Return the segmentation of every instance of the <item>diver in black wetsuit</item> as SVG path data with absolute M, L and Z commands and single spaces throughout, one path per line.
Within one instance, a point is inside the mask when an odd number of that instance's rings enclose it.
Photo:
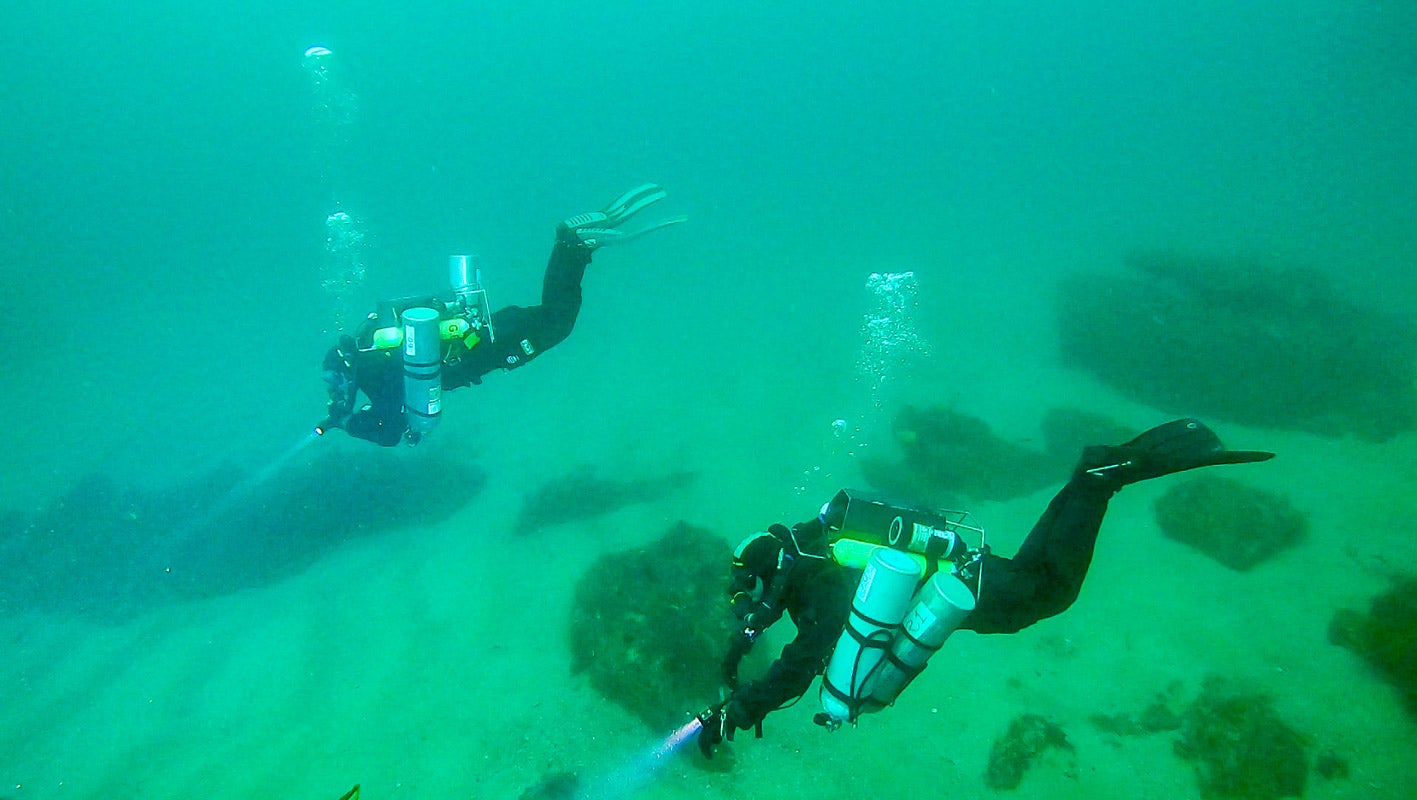
M 702 712 L 698 743 L 706 757 L 737 729 L 760 728 L 764 716 L 803 694 L 816 676 L 823 673 L 852 611 L 853 594 L 861 573 L 837 564 L 828 545 L 842 524 L 844 508 L 835 501 L 824 506 L 820 517 L 789 527 L 778 524 L 745 540 L 734 553 L 729 591 L 735 614 L 744 625 L 732 638 L 722 674 L 733 694 Z M 971 585 L 978 599 L 959 627 L 981 633 L 1012 633 L 1067 609 L 1078 596 L 1110 497 L 1125 485 L 1189 469 L 1213 465 L 1262 461 L 1274 457 L 1272 452 L 1226 450 L 1216 435 L 1198 421 L 1184 418 L 1155 428 L 1123 445 L 1087 447 L 1069 482 L 1059 491 L 1012 559 L 978 553 L 983 589 Z M 738 665 L 760 632 L 786 614 L 793 620 L 798 632 L 764 676 L 743 686 L 738 684 Z
M 581 280 L 595 249 L 619 243 L 685 220 L 678 216 L 627 234 L 617 227 L 643 209 L 665 197 L 664 189 L 648 183 L 623 194 L 601 211 L 577 215 L 557 224 L 557 234 L 544 276 L 541 305 L 529 307 L 509 306 L 490 314 L 459 299 L 449 302 L 430 296 L 405 298 L 380 304 L 380 311 L 370 314 L 353 337 L 345 335 L 324 357 L 323 370 L 330 398 L 327 419 L 316 428 L 318 433 L 341 427 L 352 436 L 389 447 L 405 440 L 416 444 L 422 433 L 410 427 L 405 392 L 405 365 L 398 339 L 380 344 L 384 331 L 397 332 L 401 313 L 410 308 L 430 308 L 439 311 L 445 324 L 459 315 L 472 322 L 452 335 L 443 335 L 439 384 L 434 393 L 480 383 L 483 375 L 494 370 L 521 367 L 566 338 L 574 327 L 582 302 Z M 358 393 L 362 392 L 370 402 L 356 409 Z M 485 298 L 479 287 L 472 295 Z

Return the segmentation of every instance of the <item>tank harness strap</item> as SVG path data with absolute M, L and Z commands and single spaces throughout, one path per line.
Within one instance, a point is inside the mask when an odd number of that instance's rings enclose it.
M 853 698 L 838 688 L 825 676 L 823 676 L 822 684 L 824 689 L 848 707 L 852 711 L 851 718 L 854 719 L 856 715 L 855 710 L 857 706 L 857 701 Z
M 925 572 L 918 586 L 922 586 L 931 579 L 938 570 L 940 561 L 948 555 L 952 543 L 948 538 L 937 536 L 931 536 L 927 542 L 925 556 Z
M 860 633 L 848 620 L 846 631 L 863 647 L 884 648 L 889 646 L 889 640 L 871 639 L 868 635 Z M 872 618 L 853 606 L 851 613 L 865 622 L 875 626 L 879 629 L 890 629 L 895 627 L 883 621 Z
M 928 665 L 928 659 L 940 650 L 943 644 L 932 646 L 925 643 L 910 634 L 906 629 L 902 628 L 898 635 L 909 641 L 916 648 L 927 653 L 926 661 L 918 666 L 910 666 L 898 658 L 893 649 L 886 652 L 884 658 L 913 681 Z
M 890 636 L 886 634 L 889 627 L 884 622 L 869 617 L 853 606 L 851 615 L 877 627 L 875 637 L 861 632 L 852 624 L 853 620 L 849 618 L 844 631 L 861 646 L 857 656 L 857 667 L 853 667 L 853 683 L 857 682 L 855 672 L 859 666 L 862 656 L 868 649 L 876 649 L 885 650 L 885 657 L 890 658 Z M 853 697 L 837 687 L 824 675 L 822 685 L 827 691 L 847 706 L 850 711 L 850 718 L 853 722 L 859 715 L 858 711 L 869 702 L 869 697 Z

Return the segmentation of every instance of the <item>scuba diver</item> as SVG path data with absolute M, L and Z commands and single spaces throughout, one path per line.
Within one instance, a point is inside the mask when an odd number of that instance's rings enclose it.
M 1012 633 L 1068 609 L 1078 596 L 1110 498 L 1125 485 L 1199 467 L 1265 461 L 1275 456 L 1271 452 L 1227 450 L 1213 431 L 1192 418 L 1159 425 L 1123 445 L 1086 447 L 1067 484 L 1057 493 L 1012 559 L 992 555 L 983 541 L 983 529 L 968 525 L 966 513 L 916 510 L 846 489 L 822 507 L 819 517 L 790 527 L 778 524 L 743 541 L 734 552 L 728 595 L 739 623 L 722 664 L 722 678 L 732 693 L 699 714 L 698 744 L 706 758 L 737 730 L 754 729 L 760 738 L 763 717 L 803 695 L 816 675 L 824 675 L 820 694 L 823 710 L 813 720 L 831 730 L 891 704 L 956 628 L 985 634 Z M 738 666 L 762 631 L 786 614 L 790 616 L 798 632 L 761 678 L 740 686 Z M 978 533 L 981 545 L 971 550 L 961 533 Z
M 557 224 L 555 241 L 544 276 L 541 305 L 529 307 L 509 306 L 490 314 L 480 274 L 471 256 L 452 255 L 449 266 L 454 295 L 450 301 L 426 295 L 381 302 L 352 336 L 344 335 L 324 357 L 323 372 L 329 395 L 328 417 L 315 428 L 318 434 L 340 427 L 352 436 L 390 447 L 404 440 L 415 445 L 439 422 L 442 391 L 480 383 L 483 375 L 495 369 L 514 369 L 525 365 L 570 335 L 582 303 L 581 279 L 595 249 L 621 243 L 687 219 L 678 216 L 629 233 L 618 229 L 626 220 L 667 196 L 663 188 L 647 183 L 623 194 L 602 210 L 573 216 Z M 356 409 L 357 397 L 362 392 L 369 401 Z

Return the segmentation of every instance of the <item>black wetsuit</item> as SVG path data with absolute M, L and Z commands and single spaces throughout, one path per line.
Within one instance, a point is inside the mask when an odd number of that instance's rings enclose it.
M 513 369 L 524 365 L 570 335 L 582 304 L 581 283 L 592 249 L 559 242 L 553 247 L 544 276 L 541 305 L 529 307 L 508 306 L 491 314 L 494 341 L 481 341 L 469 351 L 460 346 L 445 360 L 442 370 L 442 386 L 445 391 L 481 382 L 482 376 L 496 369 Z M 404 385 L 400 359 L 395 351 L 356 352 L 352 355 L 355 386 L 369 398 L 369 408 L 354 412 L 342 425 L 350 435 L 390 447 L 400 442 L 407 428 L 403 412 Z M 347 356 L 344 346 L 330 350 L 325 360 L 327 372 Z M 381 324 L 372 320 L 365 325 Z
M 983 633 L 1011 633 L 1066 610 L 1077 597 L 1090 563 L 1100 526 L 1115 486 L 1085 475 L 1075 476 L 1053 499 L 1013 559 L 987 555 L 983 567 L 983 591 L 973 612 L 964 621 L 960 628 Z M 765 715 L 804 693 L 815 677 L 823 672 L 846 621 L 860 572 L 845 568 L 828 559 L 799 560 L 779 598 L 799 631 L 762 678 L 740 687 L 732 696 L 744 713 L 737 720 L 740 727 L 760 722 Z M 825 536 L 822 523 L 816 519 L 794 526 L 793 532 L 804 547 L 820 546 L 825 553 Z

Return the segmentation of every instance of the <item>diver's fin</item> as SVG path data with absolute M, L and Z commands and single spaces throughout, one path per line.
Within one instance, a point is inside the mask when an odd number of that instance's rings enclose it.
M 680 216 L 654 223 L 635 231 L 624 231 L 617 229 L 620 225 L 642 210 L 666 197 L 666 191 L 656 184 L 647 183 L 626 192 L 606 206 L 603 210 L 576 215 L 561 222 L 557 227 L 557 239 L 565 244 L 593 250 L 603 246 L 623 243 L 656 230 L 686 221 L 687 217 Z
M 575 232 L 583 244 L 594 247 L 602 247 L 611 245 L 622 244 L 663 228 L 682 223 L 687 221 L 688 217 L 680 215 L 650 225 L 642 229 L 627 232 L 611 228 L 580 228 Z
M 1119 487 L 1123 485 L 1205 466 L 1263 461 L 1274 457 L 1274 453 L 1262 451 L 1228 451 L 1216 434 L 1198 420 L 1185 418 L 1172 421 L 1151 429 L 1122 445 L 1085 448 L 1081 468 L 1087 474 L 1102 478 Z
M 646 183 L 627 192 L 609 204 L 602 212 L 606 216 L 607 227 L 614 227 L 627 220 L 632 216 L 650 205 L 665 198 L 667 194 L 663 188 L 653 183 Z
M 338 799 L 340 800 L 359 800 L 360 790 L 360 785 L 356 784 L 347 792 Z

